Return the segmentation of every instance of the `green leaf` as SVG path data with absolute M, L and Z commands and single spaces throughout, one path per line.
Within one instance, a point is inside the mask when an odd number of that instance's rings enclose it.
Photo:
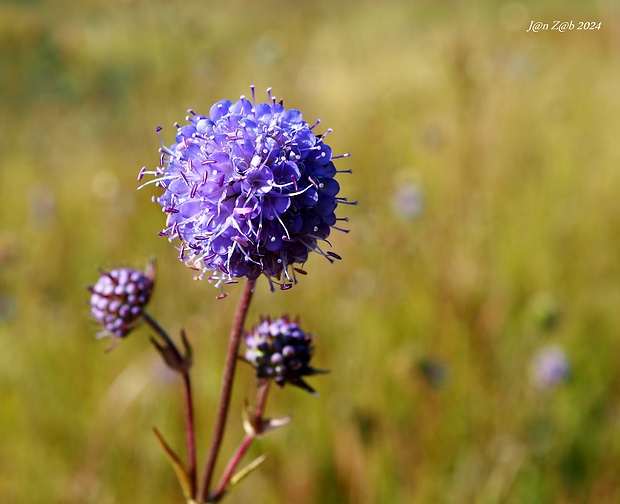
M 238 472 L 231 478 L 230 485 L 230 489 L 234 488 L 235 486 L 247 476 L 261 465 L 267 458 L 267 454 L 263 454 L 242 469 Z
M 160 432 L 154 426 L 153 431 L 161 447 L 162 447 L 175 471 L 184 496 L 186 500 L 189 504 L 194 502 L 193 497 L 192 484 L 188 473 L 179 457 L 174 452 L 172 449 L 164 439 Z

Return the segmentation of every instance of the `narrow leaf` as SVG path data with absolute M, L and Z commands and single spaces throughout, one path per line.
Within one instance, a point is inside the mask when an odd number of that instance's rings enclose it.
M 244 407 L 242 411 L 242 419 L 244 430 L 247 434 L 253 437 L 256 435 L 256 431 L 255 427 L 253 423 L 253 414 L 252 409 L 247 400 L 248 399 L 244 399 Z
M 154 426 L 153 431 L 161 447 L 162 447 L 175 471 L 184 496 L 188 503 L 193 502 L 192 490 L 192 486 L 190 478 L 182 462 L 165 440 L 159 431 Z
M 252 472 L 260 466 L 267 458 L 267 454 L 263 454 L 242 469 L 238 472 L 231 478 L 230 485 L 230 489 L 234 488 L 235 486 Z

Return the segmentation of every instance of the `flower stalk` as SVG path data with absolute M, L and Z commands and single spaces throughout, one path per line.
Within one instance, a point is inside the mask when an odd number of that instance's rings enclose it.
M 214 431 L 198 496 L 198 503 L 207 502 L 212 478 L 223 437 L 229 410 L 231 394 L 238 355 L 244 325 L 254 290 L 255 280 L 247 279 L 238 304 L 230 334 L 221 390 Z
M 217 486 L 212 498 L 212 502 L 219 502 L 223 497 L 227 491 L 232 478 L 239 464 L 250 447 L 254 439 L 262 433 L 255 428 L 264 423 L 263 414 L 268 394 L 270 381 L 261 381 L 258 387 L 257 401 L 255 407 L 254 412 L 250 419 L 253 428 L 247 432 L 238 448 L 231 458 Z
M 189 370 L 192 363 L 192 351 L 184 331 L 181 331 L 181 337 L 185 350 L 185 354 L 183 357 L 174 342 L 163 328 L 159 324 L 148 312 L 144 311 L 142 315 L 145 322 L 165 341 L 163 346 L 153 339 L 150 339 L 168 366 L 182 375 L 184 390 L 186 435 L 187 457 L 188 455 L 187 477 L 189 484 L 189 492 L 193 497 L 196 493 L 197 482 L 195 429 L 194 410 L 191 381 Z

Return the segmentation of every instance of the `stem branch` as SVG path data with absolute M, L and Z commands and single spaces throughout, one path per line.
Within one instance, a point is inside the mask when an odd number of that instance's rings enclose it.
M 168 334 L 151 315 L 147 312 L 143 310 L 142 317 L 151 327 L 164 341 L 170 348 L 174 349 L 180 358 L 180 353 L 172 340 Z
M 188 474 L 191 484 L 191 494 L 193 498 L 196 493 L 197 482 L 196 467 L 195 421 L 194 420 L 194 410 L 190 375 L 188 368 L 184 368 L 181 372 L 177 369 L 183 375 L 184 390 L 186 433 L 186 439 L 188 459 Z M 166 348 L 170 350 L 175 354 L 177 362 L 183 362 L 184 358 L 173 341 L 167 333 L 151 315 L 146 312 L 142 313 L 143 318 L 162 339 L 166 343 Z M 189 347 L 184 332 L 182 332 L 182 338 L 187 351 Z
M 236 469 L 254 440 L 256 436 L 254 433 L 247 433 L 237 450 L 231 458 L 212 497 L 214 502 L 219 502 L 224 495 Z M 269 388 L 270 381 L 262 381 L 259 385 L 255 409 L 250 422 L 255 426 L 261 425 L 263 421 L 262 415 L 264 410 Z

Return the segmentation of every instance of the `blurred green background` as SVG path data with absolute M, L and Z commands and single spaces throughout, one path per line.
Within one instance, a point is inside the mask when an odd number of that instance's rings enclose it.
M 291 291 L 270 293 L 266 281 L 260 280 L 248 324 L 263 314 L 296 313 L 317 338 L 315 367 L 331 369 L 331 374 L 310 379 L 321 395 L 317 400 L 293 387 L 274 392 L 268 405 L 268 415 L 295 414 L 292 424 L 256 442 L 249 455 L 270 454 L 268 461 L 230 496 L 229 503 L 620 503 L 620 287 L 620 5 L 614 1 L 435 2 L 431 1 L 262 1 L 18 0 L 0 2 L 0 497 L 3 503 L 134 503 L 183 501 L 174 476 L 150 429 L 155 425 L 181 453 L 183 449 L 181 384 L 165 370 L 148 344 L 149 330 L 142 328 L 107 355 L 88 313 L 86 286 L 96 281 L 98 267 L 141 266 L 152 256 L 158 257 L 159 279 L 150 310 L 174 335 L 183 326 L 195 346 L 199 463 L 203 465 L 211 432 L 226 339 L 239 288 L 229 286 L 227 299 L 216 302 L 217 289 L 206 282 L 194 282 L 171 244 L 156 235 L 165 222 L 151 187 L 136 192 L 138 169 L 158 164 L 156 125 L 169 145 L 188 108 L 205 113 L 216 100 L 247 94 L 254 83 L 261 100 L 267 87 L 311 122 L 320 117 L 335 153 L 353 153 L 337 165 L 355 174 L 339 176 L 343 194 L 361 203 L 339 212 L 350 217 L 351 234 L 334 233 L 333 246 L 345 260 L 332 266 L 316 255 L 307 263 L 309 274 Z M 549 344 L 561 348 L 572 364 L 571 377 L 554 387 L 536 387 L 532 380 L 532 358 Z M 219 470 L 242 436 L 240 413 L 243 399 L 254 397 L 252 370 L 241 366 Z M 530 21 L 557 21 L 601 21 L 601 30 L 527 33 Z

